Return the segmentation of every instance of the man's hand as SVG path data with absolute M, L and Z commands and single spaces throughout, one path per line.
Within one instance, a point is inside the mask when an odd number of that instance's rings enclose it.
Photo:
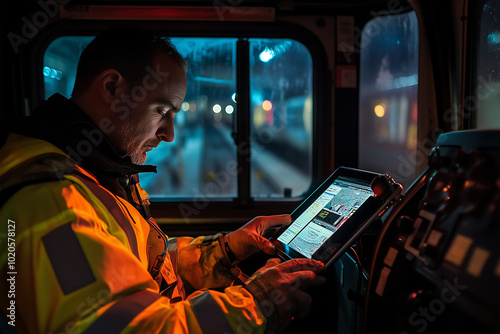
M 260 216 L 255 218 L 239 229 L 229 234 L 228 239 L 229 247 L 235 256 L 237 260 L 243 260 L 260 250 L 262 250 L 266 253 L 272 255 L 276 253 L 276 250 L 274 246 L 270 241 L 263 237 L 267 229 L 274 226 L 286 225 L 290 224 L 291 220 L 290 215 L 276 215 L 274 216 Z
M 325 266 L 321 262 L 303 258 L 290 260 L 282 263 L 277 257 L 269 260 L 265 266 L 257 271 L 245 284 L 246 289 L 250 291 L 258 303 L 261 310 L 268 320 L 267 332 L 272 332 L 281 330 L 287 327 L 293 317 L 302 318 L 306 316 L 309 311 L 312 300 L 309 294 L 300 289 L 323 284 L 326 280 L 324 277 L 315 275 Z

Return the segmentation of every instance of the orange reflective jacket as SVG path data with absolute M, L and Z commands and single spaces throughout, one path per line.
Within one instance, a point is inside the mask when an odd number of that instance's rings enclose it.
M 256 305 L 251 294 L 241 286 L 232 286 L 238 268 L 226 269 L 220 264 L 223 254 L 218 241 L 203 241 L 203 237 L 169 239 L 164 263 L 159 269 L 158 279 L 154 280 L 150 273 L 158 253 L 158 243 L 151 240 L 154 222 L 147 222 L 130 203 L 102 187 L 92 175 L 78 166 L 74 166 L 76 174 L 61 172 L 73 163 L 61 150 L 45 141 L 11 133 L 6 143 L 0 150 L 0 193 L 12 192 L 1 205 L 0 258 L 0 275 L 2 282 L 15 282 L 0 285 L 1 309 L 6 320 L 19 333 L 199 333 L 264 332 L 266 320 Z M 199 290 L 185 298 L 183 283 Z M 222 287 L 224 292 L 209 289 Z M 16 309 L 7 309 L 13 302 Z

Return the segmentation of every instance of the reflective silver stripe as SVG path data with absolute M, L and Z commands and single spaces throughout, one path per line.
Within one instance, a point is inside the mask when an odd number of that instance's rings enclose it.
M 58 282 L 64 294 L 66 295 L 86 286 L 94 282 L 95 278 L 88 261 L 80 244 L 71 226 L 71 223 L 67 223 L 58 227 L 42 237 L 42 241 Z
M 153 292 L 146 290 L 141 290 L 125 297 L 118 301 L 108 309 L 93 323 L 84 331 L 85 334 L 104 333 L 110 334 L 119 333 L 139 314 L 150 305 L 160 298 L 162 297 Z
M 177 248 L 177 238 L 168 238 L 168 250 L 176 250 Z
M 176 238 L 175 238 L 169 238 L 168 241 L 168 249 L 167 249 L 169 254 L 171 263 L 175 273 L 177 274 L 178 269 L 177 265 L 178 261 L 177 240 Z
M 202 294 L 189 300 L 189 301 L 197 319 L 198 323 L 204 334 L 229 334 L 234 333 L 221 308 L 211 295 L 209 291 L 207 291 Z

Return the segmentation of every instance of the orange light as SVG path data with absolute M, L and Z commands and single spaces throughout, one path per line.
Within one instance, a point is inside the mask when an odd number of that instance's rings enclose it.
M 383 117 L 385 114 L 385 109 L 384 105 L 380 104 L 374 107 L 374 111 L 377 117 Z
M 269 100 L 265 100 L 262 104 L 262 108 L 266 111 L 268 111 L 272 109 L 272 104 Z

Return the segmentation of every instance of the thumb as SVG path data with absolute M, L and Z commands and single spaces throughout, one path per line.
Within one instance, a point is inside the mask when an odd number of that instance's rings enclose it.
M 255 246 L 259 248 L 266 253 L 272 255 L 276 254 L 276 249 L 273 243 L 271 242 L 267 239 L 259 235 L 255 235 L 255 237 L 253 241 L 254 245 Z

